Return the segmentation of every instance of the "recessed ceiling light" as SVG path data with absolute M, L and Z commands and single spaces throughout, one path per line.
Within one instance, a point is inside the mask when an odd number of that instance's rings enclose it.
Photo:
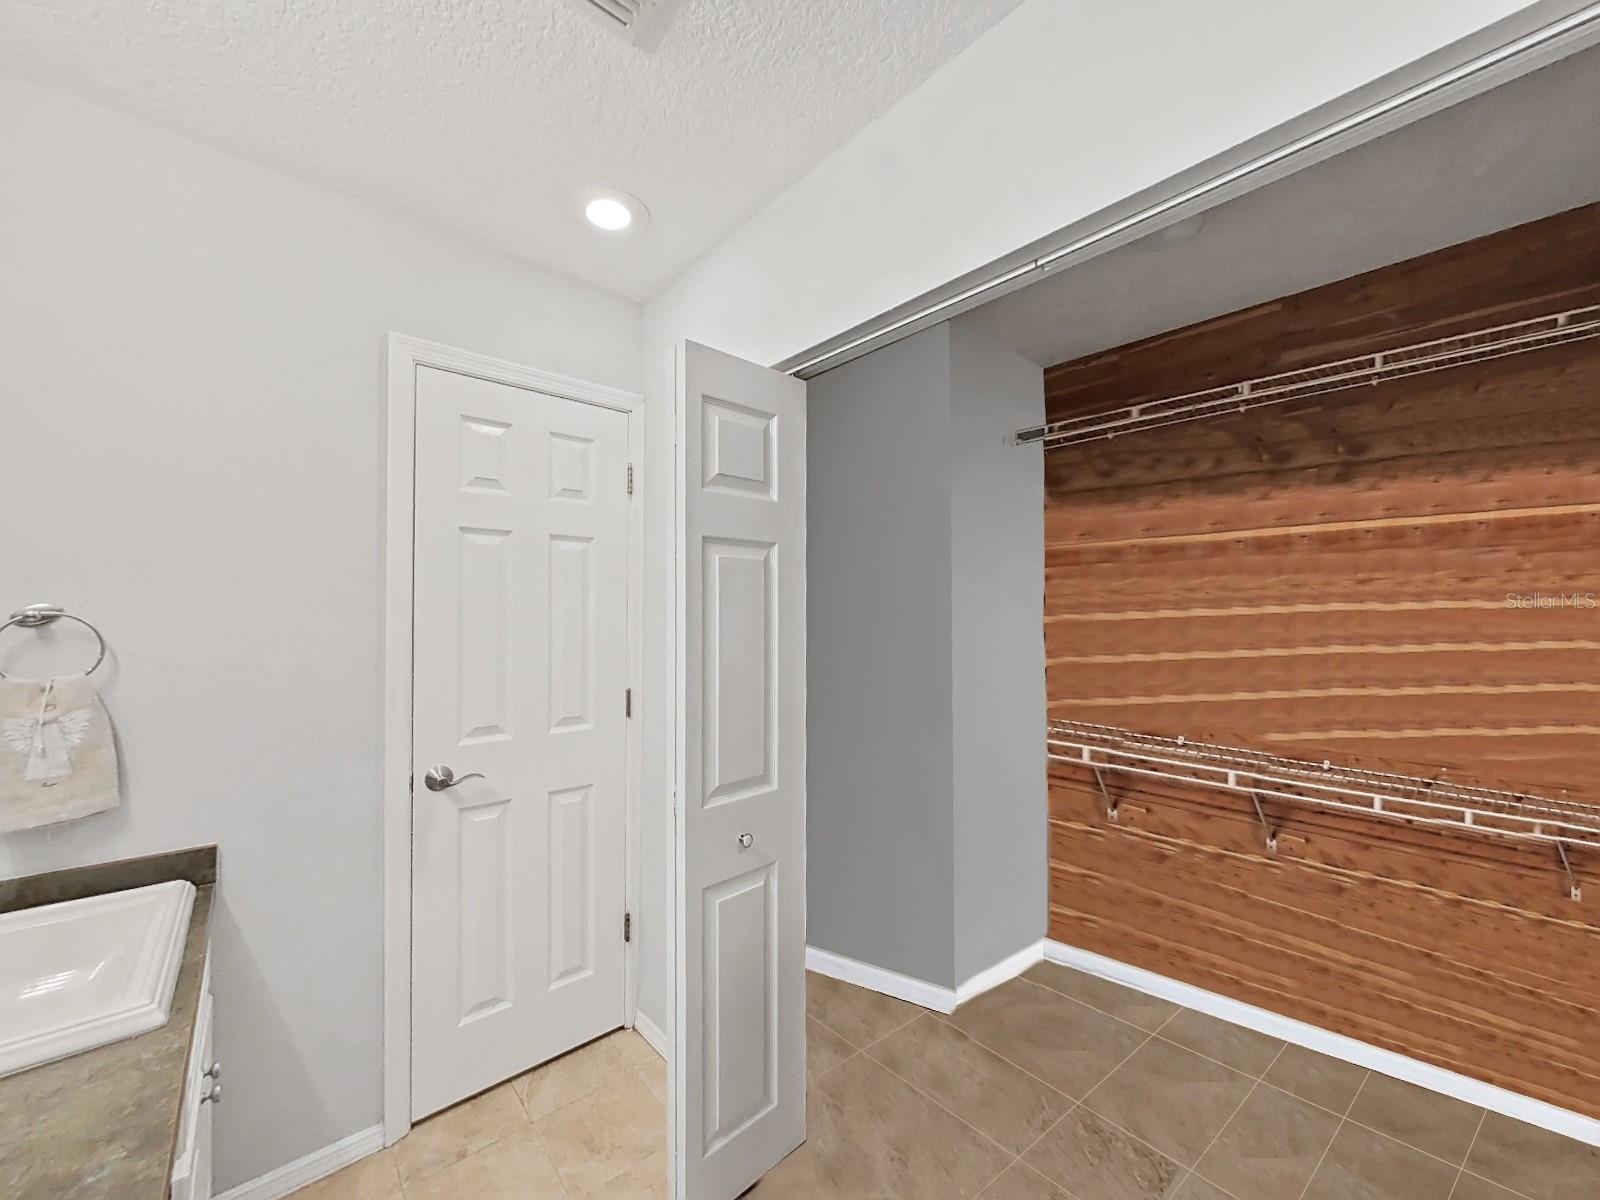
M 629 227 L 633 220 L 633 215 L 626 205 L 619 201 L 610 197 L 596 197 L 585 206 L 585 214 L 590 223 L 601 229 L 609 231 L 620 231 Z
M 592 188 L 581 194 L 580 200 L 585 218 L 596 228 L 609 233 L 621 233 L 636 229 L 648 221 L 648 212 L 637 198 L 627 193 L 607 188 Z

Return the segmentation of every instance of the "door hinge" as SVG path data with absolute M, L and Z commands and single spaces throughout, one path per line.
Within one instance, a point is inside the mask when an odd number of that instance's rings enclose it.
M 629 463 L 627 467 L 627 494 L 631 497 L 634 493 L 634 469 L 633 464 Z
M 631 942 L 631 913 L 624 913 L 623 934 L 625 944 Z
M 625 688 L 625 718 L 631 718 L 632 714 L 632 693 L 631 688 Z

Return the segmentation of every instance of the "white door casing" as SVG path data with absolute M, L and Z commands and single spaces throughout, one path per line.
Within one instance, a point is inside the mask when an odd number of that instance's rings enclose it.
M 805 493 L 806 385 L 801 381 L 689 342 L 678 359 L 678 583 L 677 990 L 676 1067 L 673 1084 L 675 1194 L 682 1200 L 732 1200 L 802 1142 L 805 1134 L 804 1017 L 805 867 Z
M 623 1024 L 627 735 L 625 727 L 628 531 L 626 414 L 454 372 L 419 366 L 416 375 L 412 837 L 412 1118 L 420 1118 Z M 426 787 L 426 772 L 443 764 L 459 781 L 441 792 Z

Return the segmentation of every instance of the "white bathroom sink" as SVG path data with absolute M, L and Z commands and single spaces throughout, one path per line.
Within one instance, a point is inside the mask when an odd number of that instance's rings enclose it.
M 196 887 L 187 881 L 175 881 L 0 914 L 0 1077 L 161 1027 L 167 1022 L 187 934 Z

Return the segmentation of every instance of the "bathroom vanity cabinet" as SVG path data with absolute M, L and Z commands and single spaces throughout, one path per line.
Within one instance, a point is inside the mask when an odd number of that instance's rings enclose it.
M 0 881 L 0 914 L 119 892 L 173 880 L 192 882 L 194 892 L 167 1020 L 157 1028 L 0 1077 L 0 1198 L 17 1200 L 209 1200 L 212 1191 L 211 1134 L 215 1111 L 221 1099 L 220 1067 L 212 1050 L 213 1005 L 210 987 L 210 920 L 217 878 L 215 846 L 192 849 Z

